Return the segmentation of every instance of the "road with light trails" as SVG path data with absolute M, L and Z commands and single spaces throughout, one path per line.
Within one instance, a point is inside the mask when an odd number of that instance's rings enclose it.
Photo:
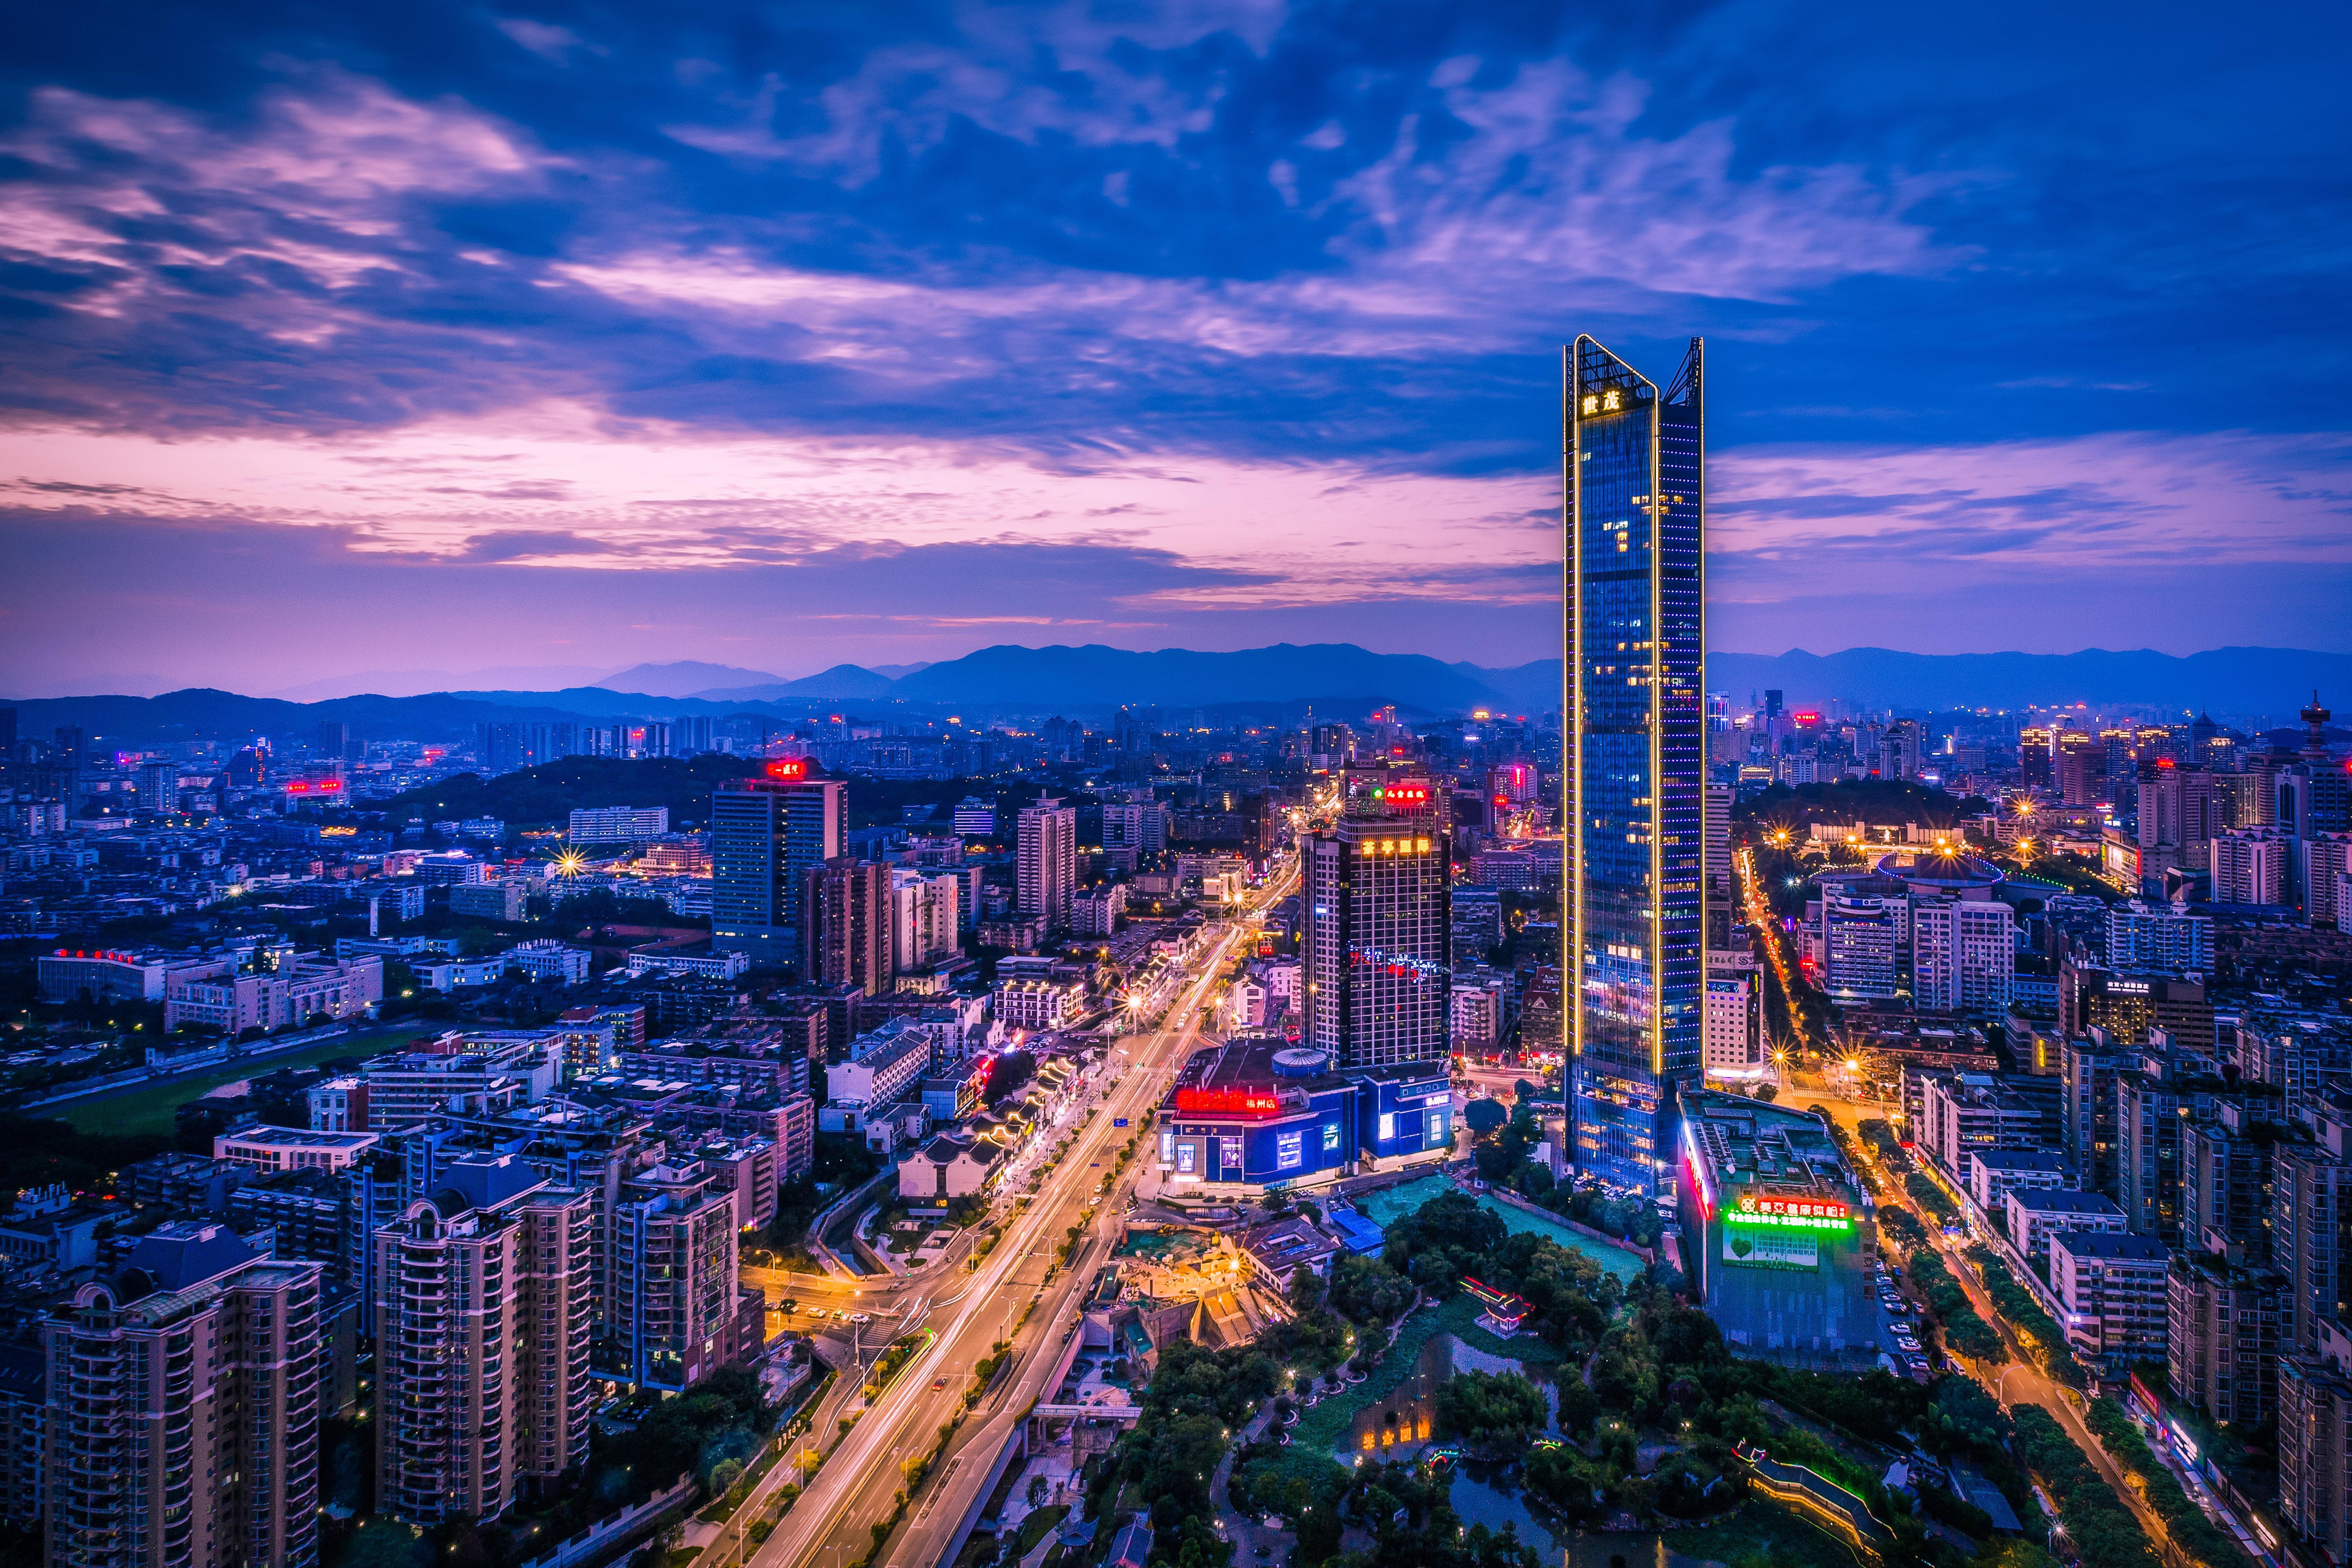
M 1000 1340 L 1013 1340 L 1014 1366 L 1003 1373 L 942 1458 L 928 1489 L 915 1498 L 899 1540 L 871 1558 L 879 1567 L 929 1568 L 971 1507 L 1004 1441 L 1036 1398 L 1064 1342 L 1070 1308 L 1118 1227 L 1125 1193 L 1145 1167 L 1140 1156 L 1106 1194 L 1100 1188 L 1120 1149 L 1150 1125 L 1171 1074 L 1201 1044 L 1199 1015 L 1248 920 L 1231 920 L 1154 1035 L 1130 1039 L 1131 1058 L 1118 1080 L 1024 1210 L 1007 1222 L 1003 1238 L 975 1271 L 937 1280 L 902 1321 L 901 1331 L 935 1333 L 861 1419 L 749 1562 L 756 1568 L 830 1568 L 865 1559 L 873 1547 L 872 1528 L 896 1510 L 906 1465 L 929 1454 L 961 1409 L 976 1365 Z M 1258 909 L 1287 895 L 1297 881 L 1296 868 L 1286 868 L 1253 900 Z M 1054 1256 L 1073 1225 L 1082 1228 L 1078 1248 L 1066 1269 L 1057 1268 Z M 1036 1312 L 1016 1334 L 1020 1313 L 1042 1293 Z

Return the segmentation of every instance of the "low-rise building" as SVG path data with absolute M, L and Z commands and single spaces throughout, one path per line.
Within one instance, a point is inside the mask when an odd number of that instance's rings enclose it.
M 592 955 L 586 949 L 577 948 L 555 939 L 536 939 L 518 944 L 505 955 L 511 968 L 534 982 L 574 985 L 585 983 L 590 973 Z
M 908 1154 L 898 1165 L 899 1196 L 912 1203 L 940 1203 L 957 1198 L 985 1194 L 1003 1173 L 1007 1151 L 997 1142 L 941 1134 Z
M 213 1157 L 263 1172 L 299 1169 L 342 1170 L 379 1144 L 380 1134 L 367 1131 L 329 1131 L 257 1124 L 215 1137 Z
M 2152 1237 L 2078 1227 L 2053 1230 L 2048 1240 L 2049 1280 L 2062 1310 L 2061 1321 L 2075 1357 L 2118 1370 L 2136 1361 L 2165 1359 L 2167 1333 L 2167 1278 L 2170 1250 Z
M 1974 1152 L 1969 1190 L 1979 1210 L 1988 1216 L 2004 1215 L 2007 1193 L 2022 1188 L 2048 1190 L 2074 1188 L 2078 1184 L 2063 1155 L 2054 1150 L 2012 1149 L 1980 1149 Z
M 1076 1022 L 1083 1005 L 1084 985 L 1061 984 L 1043 979 L 1018 979 L 1000 984 L 993 992 L 993 1007 L 998 1019 L 1011 1027 L 1036 1030 L 1051 1030 L 1069 1027 Z
M 2061 1232 L 2123 1233 L 2127 1229 L 2125 1214 L 2114 1201 L 2103 1194 L 2020 1186 L 2005 1193 L 2003 1212 L 2008 1240 L 2038 1269 L 2047 1269 L 2052 1237 Z

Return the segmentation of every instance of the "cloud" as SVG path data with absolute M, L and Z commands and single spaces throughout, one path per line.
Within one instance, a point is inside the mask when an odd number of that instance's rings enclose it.
M 2348 139 L 2322 64 L 2343 30 L 2263 14 L 2229 30 L 2148 27 L 2126 37 L 2073 16 L 2037 16 L 2032 39 L 1974 12 L 1851 19 L 1778 0 L 1621 14 L 1550 5 L 1399 10 L 1234 0 L 1108 5 L 572 9 L 525 18 L 444 5 L 215 16 L 171 7 L 48 12 L 0 65 L 0 503 L 218 542 L 252 569 L 260 526 L 391 570 L 529 582 L 715 572 L 791 573 L 871 550 L 899 565 L 934 549 L 1087 552 L 1116 584 L 1071 611 L 1038 579 L 985 579 L 1002 603 L 870 611 L 977 625 L 1072 615 L 1118 626 L 1322 626 L 1359 605 L 1466 647 L 1502 626 L 1541 638 L 1558 473 L 1557 345 L 1586 330 L 1647 366 L 1706 334 L 1722 603 L 1787 642 L 1866 594 L 2074 582 L 2089 615 L 2130 623 L 2105 585 L 2200 561 L 2340 562 L 2343 502 L 2338 281 L 2352 242 L 2336 186 Z M 2325 636 L 2326 616 L 2269 640 Z

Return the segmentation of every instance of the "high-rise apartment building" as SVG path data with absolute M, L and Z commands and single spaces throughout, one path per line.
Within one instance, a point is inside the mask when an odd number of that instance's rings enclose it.
M 2352 1248 L 2347 1248 L 2347 1211 L 2352 1204 L 2352 1159 L 2347 1159 L 2344 1121 L 2323 1113 L 2317 1141 L 2284 1140 L 2274 1146 L 2273 1154 L 2271 1247 L 2273 1265 L 2287 1278 L 2280 1341 L 2284 1348 L 2303 1355 L 2315 1353 L 2323 1323 L 2343 1321 L 2352 1299 Z
M 2297 841 L 2290 832 L 2277 827 L 2254 826 L 2231 829 L 2214 836 L 2210 844 L 2210 892 L 2214 902 L 2283 905 L 2291 901 L 2292 865 Z
M 2167 1358 L 2170 1393 L 2216 1421 L 2259 1426 L 2272 1417 L 2277 1403 L 2279 1333 L 2284 1279 L 2272 1269 L 2234 1260 L 2227 1252 L 2191 1250 L 2174 1255 L 2167 1279 Z
M 769 763 L 770 776 L 726 781 L 713 794 L 711 822 L 713 947 L 718 951 L 749 952 L 762 967 L 788 968 L 802 957 L 801 900 L 807 872 L 842 853 L 846 813 L 845 788 L 840 781 L 810 781 L 797 759 Z
M 1024 917 L 1043 918 L 1048 931 L 1067 929 L 1071 902 L 1076 891 L 1076 810 L 1042 795 L 1034 805 L 1021 809 L 1016 823 L 1016 910 Z
M 755 1348 L 764 1325 L 764 1299 L 752 1289 L 751 1347 L 740 1345 L 744 1309 L 738 1284 L 738 1230 L 734 1195 L 698 1162 L 690 1160 L 645 1170 L 624 1185 L 613 1211 L 604 1321 L 623 1375 L 638 1384 L 677 1392 L 739 1361 L 745 1348 Z
M 803 893 L 801 975 L 806 983 L 824 985 L 856 985 L 871 995 L 890 989 L 892 973 L 890 870 L 886 866 L 845 856 L 833 858 L 805 872 Z
M 553 1185 L 516 1154 L 472 1153 L 452 1161 L 437 1173 L 438 1190 L 375 1233 L 377 1507 L 415 1525 L 498 1517 L 514 1502 L 524 1481 L 551 1479 L 587 1457 L 592 1404 L 593 1196 L 584 1189 Z
M 1654 1196 L 1671 1157 L 1675 1094 L 1703 1076 L 1706 734 L 1703 696 L 1705 477 L 1703 344 L 1696 339 L 1664 391 L 1589 337 L 1580 337 L 1566 353 L 1563 421 L 1566 491 L 1563 519 L 1567 863 L 1568 989 L 1572 990 L 1570 1116 L 1579 1170 L 1614 1185 Z
M 2341 1564 L 2352 1556 L 2352 1503 L 2347 1503 L 2347 1489 L 2352 1489 L 2352 1344 L 2340 1320 L 2326 1320 L 2316 1326 L 2317 1338 L 2310 1349 L 2284 1355 L 2279 1365 L 2277 1395 L 2278 1509 L 2280 1518 L 2313 1559 Z
M 1428 816 L 1343 817 L 1331 830 L 1312 835 L 1305 844 L 1306 1045 L 1326 1051 L 1343 1069 L 1433 1059 L 1446 1056 L 1451 963 L 1451 923 L 1447 843 Z
M 951 875 L 928 874 L 908 867 L 889 868 L 890 882 L 892 960 L 897 971 L 909 973 L 954 958 L 959 953 L 961 879 Z
M 173 1568 L 205 1564 L 306 1568 L 318 1561 L 319 1426 L 325 1358 L 319 1263 L 266 1259 L 222 1224 L 173 1220 L 140 1240 L 119 1274 L 86 1288 L 42 1329 L 47 1366 L 46 1561 L 56 1568 Z
M 2106 962 L 2115 970 L 2176 976 L 2213 973 L 2213 920 L 2209 916 L 2192 914 L 2186 907 L 2154 906 L 2136 899 L 2127 905 L 2107 910 Z

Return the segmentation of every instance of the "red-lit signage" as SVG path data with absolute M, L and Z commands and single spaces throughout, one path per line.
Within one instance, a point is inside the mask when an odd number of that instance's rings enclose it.
M 1497 807 L 1508 806 L 1508 795 L 1497 794 L 1493 798 L 1493 804 Z
M 1822 714 L 1818 711 L 1802 710 L 1792 713 L 1792 718 L 1795 723 L 1800 726 L 1818 725 L 1822 721 Z
M 807 774 L 807 761 L 803 758 L 771 760 L 766 765 L 765 773 L 771 778 L 788 781 L 804 779 Z
M 1268 1113 L 1280 1110 L 1279 1095 L 1269 1091 L 1246 1089 L 1179 1089 L 1175 1096 L 1176 1109 L 1181 1112 L 1209 1113 Z
M 1389 805 L 1408 806 L 1427 805 L 1430 800 L 1430 792 L 1427 786 L 1416 784 L 1390 785 L 1384 797 Z
M 332 778 L 317 780 L 289 780 L 284 787 L 289 795 L 320 794 L 324 795 L 340 793 L 343 786 L 341 781 Z

